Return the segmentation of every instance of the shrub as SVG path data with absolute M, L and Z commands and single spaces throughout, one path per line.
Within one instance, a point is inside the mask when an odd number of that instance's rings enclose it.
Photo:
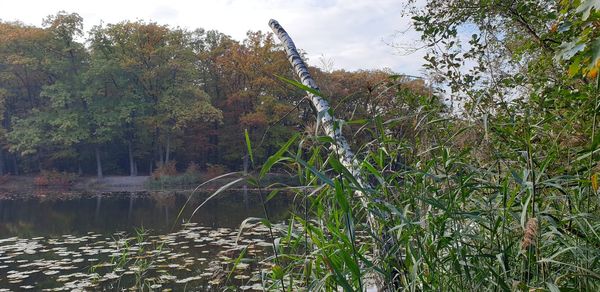
M 1 176 L 0 177 L 0 185 L 4 184 L 9 181 L 10 177 L 9 175 L 3 175 Z
M 205 179 L 210 179 L 226 173 L 228 172 L 228 170 L 226 166 L 219 164 L 212 164 L 208 163 L 207 166 L 204 176 Z
M 35 186 L 43 186 L 41 187 L 50 186 L 59 186 L 64 187 L 71 186 L 74 182 L 74 181 L 77 176 L 75 173 L 61 172 L 54 170 L 49 171 L 43 170 L 34 178 L 33 182 Z
M 161 165 L 155 169 L 151 175 L 152 179 L 157 180 L 164 176 L 173 176 L 177 174 L 176 166 L 176 162 L 174 161 L 170 161 L 166 163 Z
M 152 188 L 177 187 L 181 188 L 194 185 L 200 183 L 201 177 L 197 164 L 193 162 L 189 164 L 187 170 L 182 174 L 177 174 L 175 167 L 175 162 L 170 162 L 154 171 L 148 184 Z

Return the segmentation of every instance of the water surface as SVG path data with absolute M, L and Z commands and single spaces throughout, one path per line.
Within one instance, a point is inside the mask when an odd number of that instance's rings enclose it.
M 259 271 L 268 269 L 270 264 L 259 260 L 270 253 L 270 238 L 266 227 L 254 225 L 238 237 L 238 227 L 243 220 L 249 217 L 265 217 L 259 194 L 250 192 L 228 192 L 210 200 L 191 217 L 193 210 L 206 199 L 209 194 L 194 194 L 184 209 L 189 193 L 161 193 L 136 194 L 121 193 L 106 195 L 78 194 L 65 196 L 26 196 L 0 200 L 0 274 L 8 276 L 0 278 L 0 291 L 32 289 L 52 291 L 69 290 L 120 290 L 142 285 L 158 291 L 165 289 L 196 291 L 221 289 L 224 282 L 241 290 L 257 290 L 262 279 Z M 282 220 L 286 215 L 291 199 L 282 195 L 268 202 L 266 206 L 272 221 Z M 243 252 L 240 268 L 229 274 L 235 259 Z

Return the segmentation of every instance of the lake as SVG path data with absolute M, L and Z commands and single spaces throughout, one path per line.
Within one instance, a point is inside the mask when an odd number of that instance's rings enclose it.
M 195 193 L 184 208 L 191 192 L 171 193 L 166 192 L 93 194 L 49 194 L 14 197 L 0 200 L 0 276 L 0 291 L 23 290 L 69 291 L 76 290 L 125 290 L 141 286 L 158 291 L 200 291 L 222 289 L 224 283 L 242 290 L 258 290 L 264 276 L 260 273 L 269 269 L 271 264 L 260 260 L 270 255 L 272 249 L 268 228 L 258 224 L 249 225 L 238 238 L 239 225 L 248 217 L 265 217 L 259 193 L 236 191 L 220 194 L 209 201 L 191 217 L 193 210 L 208 197 L 210 193 Z M 265 204 L 273 223 L 285 219 L 292 200 L 287 195 L 279 195 Z M 234 261 L 238 263 L 236 269 L 232 271 Z

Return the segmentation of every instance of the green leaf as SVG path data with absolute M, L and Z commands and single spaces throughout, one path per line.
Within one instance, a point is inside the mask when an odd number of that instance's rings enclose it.
M 587 20 L 590 15 L 592 9 L 596 10 L 596 11 L 600 10 L 600 0 L 583 0 L 579 6 L 577 8 L 576 13 L 582 13 L 582 19 L 583 21 Z
M 527 217 L 527 213 L 532 196 L 532 193 L 530 192 L 525 202 L 521 211 L 520 222 L 523 229 L 525 229 L 526 225 Z
M 231 276 L 236 269 L 239 264 L 244 257 L 247 251 L 247 247 L 244 247 L 237 258 L 235 260 L 232 268 L 229 272 L 226 279 L 227 279 L 226 282 L 228 282 Z
M 550 291 L 551 292 L 560 292 L 560 291 L 559 287 L 554 284 L 555 283 L 546 282 L 546 284 L 547 286 Z
M 338 203 L 342 208 L 343 211 L 347 213 L 350 209 L 350 207 L 345 194 L 343 186 L 340 180 L 338 179 L 334 180 L 335 186 L 335 196 Z
M 573 77 L 579 72 L 580 68 L 580 59 L 578 58 L 569 66 L 568 71 L 568 73 L 569 77 Z
M 281 157 L 294 142 L 299 136 L 298 132 L 293 137 L 288 140 L 276 153 L 269 157 L 261 169 L 259 176 L 259 178 L 263 178 L 264 176 Z
M 307 164 L 304 160 L 300 159 L 299 159 L 296 161 L 306 168 L 311 172 L 316 175 L 319 179 L 325 183 L 330 186 L 334 186 L 334 184 L 332 180 L 328 178 L 322 173 L 317 170 L 313 167 Z
M 284 275 L 284 271 L 282 267 L 278 265 L 276 265 L 272 267 L 272 278 L 276 280 L 280 280 L 283 279 Z
M 281 191 L 277 189 L 276 189 L 272 191 L 271 191 L 267 197 L 266 197 L 265 201 L 267 202 L 269 201 L 274 197 Z
M 380 185 L 385 185 L 385 182 L 381 174 L 378 170 L 376 170 L 374 166 L 369 163 L 369 162 L 365 160 L 362 164 L 364 168 L 366 168 L 370 174 L 371 173 L 376 178 Z
M 576 41 L 562 43 L 559 47 L 560 51 L 556 54 L 556 59 L 559 60 L 569 60 L 579 52 L 584 50 L 586 46 L 586 44 L 584 43 L 580 43 L 579 40 L 574 40 Z
M 313 88 L 307 86 L 295 80 L 290 79 L 277 75 L 275 75 L 276 77 L 282 81 L 283 81 L 296 87 L 304 90 L 307 91 L 307 92 L 320 97 L 324 97 L 321 92 Z
M 204 205 L 213 198 L 222 192 L 228 189 L 232 186 L 240 182 L 245 180 L 246 179 L 242 177 L 237 179 L 222 186 L 218 189 L 204 201 L 194 210 L 190 216 L 190 218 L 194 216 L 197 211 Z
M 600 66 L 600 36 L 599 36 L 592 42 L 591 46 L 592 54 L 590 63 L 588 67 L 588 70 L 592 70 L 594 68 L 599 68 Z
M 252 163 L 253 165 L 254 163 L 252 150 L 251 143 L 247 129 L 244 129 L 245 139 L 247 148 L 247 152 L 249 156 Z

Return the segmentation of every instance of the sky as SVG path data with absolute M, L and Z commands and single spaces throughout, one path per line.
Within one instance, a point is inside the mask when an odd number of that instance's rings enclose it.
M 232 37 L 237 40 L 244 40 L 247 31 L 254 30 L 270 31 L 268 24 L 270 18 L 276 19 L 290 35 L 298 48 L 306 52 L 309 64 L 326 69 L 340 69 L 351 70 L 388 68 L 397 73 L 421 76 L 424 51 L 418 51 L 408 56 L 391 44 L 418 44 L 419 35 L 410 28 L 410 19 L 402 14 L 404 7 L 402 0 L 211 0 L 197 0 L 193 1 L 175 0 L 149 0 L 141 1 L 109 0 L 96 1 L 49 0 L 41 1 L 19 0 L 0 0 L 0 19 L 5 22 L 18 20 L 31 25 L 41 26 L 43 18 L 62 10 L 77 13 L 83 17 L 86 30 L 102 22 L 113 23 L 125 20 L 144 20 L 192 29 L 201 28 L 208 30 L 215 29 Z

